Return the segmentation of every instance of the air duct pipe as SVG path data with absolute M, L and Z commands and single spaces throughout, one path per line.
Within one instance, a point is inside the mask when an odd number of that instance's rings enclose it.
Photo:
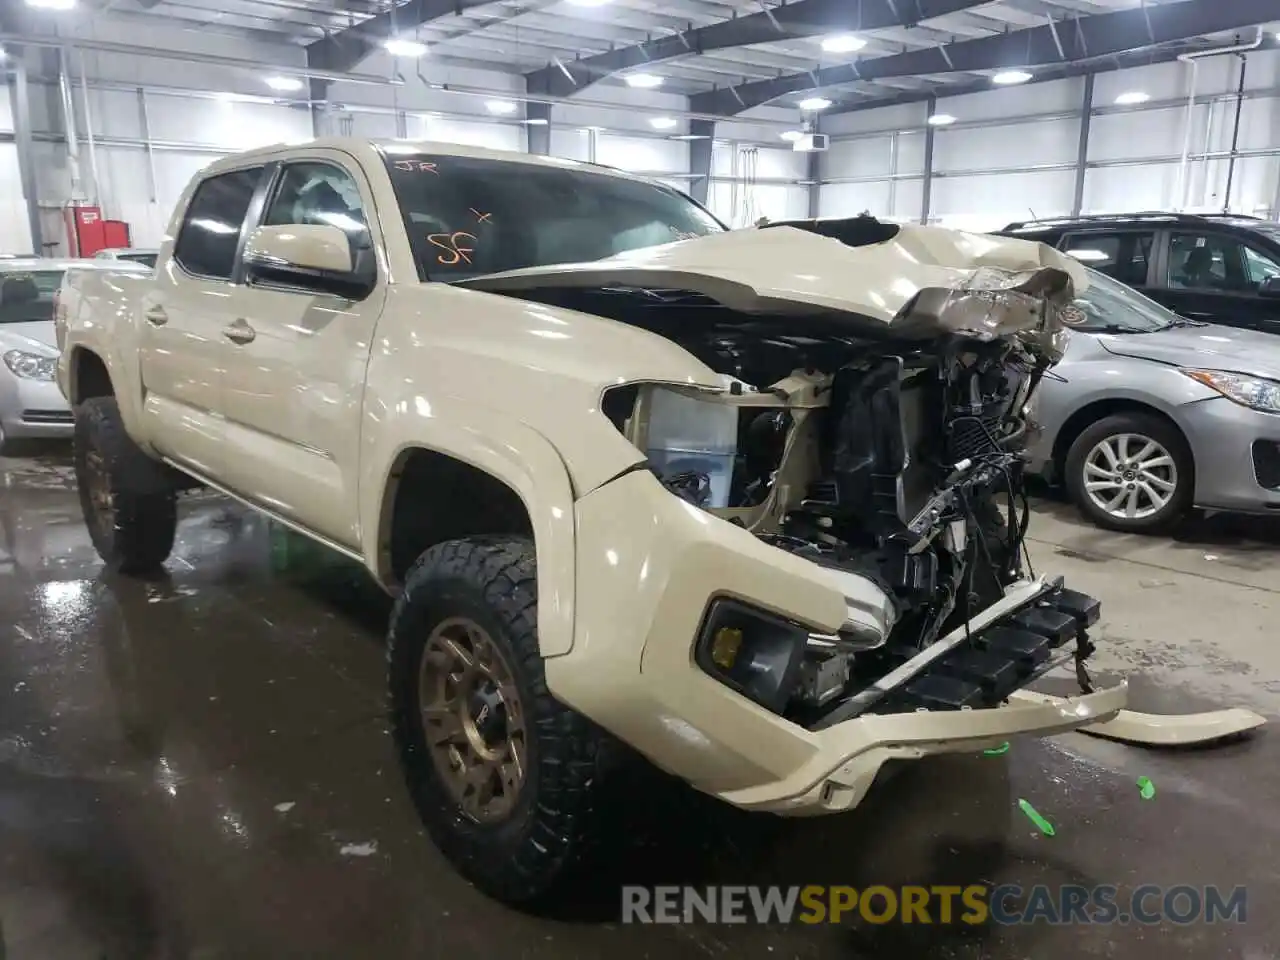
M 62 46 L 59 52 L 59 77 L 58 81 L 64 124 L 68 159 L 71 181 L 71 200 L 78 201 L 87 199 L 81 175 L 78 144 L 76 133 L 74 105 L 71 92 L 70 69 L 71 56 L 69 48 Z
M 90 198 L 97 203 L 101 202 L 101 189 L 96 154 L 96 143 L 93 129 L 92 110 L 88 81 L 88 72 L 82 50 L 79 57 L 81 89 L 86 141 L 88 149 L 90 172 L 92 187 Z
M 1261 46 L 1265 35 L 1263 28 L 1259 27 L 1252 42 L 1179 55 L 1177 59 L 1190 66 L 1189 88 L 1184 125 L 1183 145 L 1176 184 L 1177 210 L 1185 210 L 1188 200 L 1190 184 L 1188 174 L 1188 168 L 1198 73 L 1198 61 L 1204 58 L 1253 50 Z

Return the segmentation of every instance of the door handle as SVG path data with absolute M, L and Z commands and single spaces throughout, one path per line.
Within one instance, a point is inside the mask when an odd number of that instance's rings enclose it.
M 162 326 L 167 323 L 168 319 L 167 314 L 162 306 L 157 305 L 150 308 L 146 311 L 144 315 L 147 321 L 154 326 Z
M 254 340 L 256 336 L 256 332 L 243 318 L 239 318 L 235 322 L 224 329 L 224 335 L 233 342 L 239 344 L 245 344 Z

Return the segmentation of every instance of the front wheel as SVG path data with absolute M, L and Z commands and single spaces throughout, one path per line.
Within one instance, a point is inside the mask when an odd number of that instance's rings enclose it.
M 1178 523 L 1192 506 L 1194 493 L 1194 459 L 1184 438 L 1175 426 L 1151 415 L 1135 412 L 1108 416 L 1086 428 L 1071 445 L 1065 464 L 1065 482 L 1070 496 L 1087 518 L 1102 528 L 1125 532 L 1153 533 L 1166 531 Z
M 86 400 L 75 408 L 74 459 L 82 509 L 93 545 L 109 569 L 128 574 L 150 573 L 160 567 L 170 554 L 175 540 L 177 519 L 175 491 L 164 466 L 147 455 L 128 435 L 114 397 L 99 397 Z
M 578 870 L 598 838 L 595 813 L 604 734 L 586 719 L 554 699 L 548 690 L 537 640 L 535 558 L 532 544 L 521 538 L 478 537 L 442 543 L 425 551 L 410 571 L 392 615 L 388 647 L 389 706 L 393 730 L 411 797 L 432 840 L 454 867 L 486 894 L 512 905 L 545 899 Z

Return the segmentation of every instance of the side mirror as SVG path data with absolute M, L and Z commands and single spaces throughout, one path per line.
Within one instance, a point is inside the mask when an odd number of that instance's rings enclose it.
M 355 299 L 363 297 L 371 291 L 375 279 L 357 271 L 349 236 L 337 226 L 288 224 L 257 227 L 247 238 L 243 255 L 249 282 L 270 285 L 280 285 Z
M 1280 276 L 1265 278 L 1259 285 L 1259 295 L 1265 297 L 1275 297 L 1280 298 Z

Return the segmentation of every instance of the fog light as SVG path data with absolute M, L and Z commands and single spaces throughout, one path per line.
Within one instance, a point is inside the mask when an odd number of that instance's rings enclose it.
M 695 654 L 696 661 L 707 673 L 768 709 L 779 712 L 784 708 L 798 681 L 809 633 L 807 628 L 735 601 L 722 599 L 713 601 L 704 620 Z

